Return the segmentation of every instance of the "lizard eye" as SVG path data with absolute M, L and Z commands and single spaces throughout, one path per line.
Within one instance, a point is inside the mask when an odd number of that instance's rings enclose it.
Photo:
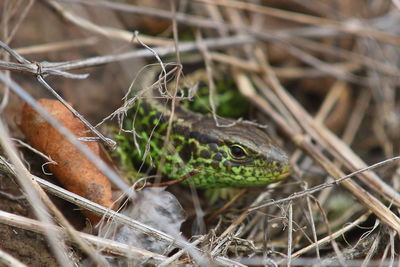
M 245 157 L 246 156 L 246 152 L 245 152 L 244 148 L 240 147 L 242 146 L 236 145 L 232 145 L 230 148 L 230 152 L 232 156 L 233 157 L 239 159 L 241 159 Z

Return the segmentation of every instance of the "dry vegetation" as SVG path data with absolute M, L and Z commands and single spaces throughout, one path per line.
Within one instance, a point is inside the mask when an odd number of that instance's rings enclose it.
M 3 0 L 0 4 L 1 61 L 0 144 L 0 263 L 33 266 L 114 265 L 130 257 L 135 264 L 173 264 L 265 265 L 398 266 L 400 246 L 400 171 L 399 167 L 400 137 L 400 99 L 398 95 L 400 68 L 399 45 L 400 1 L 325 0 L 249 1 L 210 0 L 182 1 L 139 0 L 109 1 L 69 0 L 61 1 Z M 43 158 L 17 140 L 26 140 L 18 126 L 25 101 L 56 128 L 61 126 L 34 102 L 40 98 L 56 98 L 73 104 L 75 115 L 85 121 L 105 146 L 113 146 L 112 136 L 104 137 L 92 127 L 121 106 L 123 97 L 137 74 L 146 72 L 145 65 L 161 63 L 168 66 L 169 78 L 185 76 L 196 70 L 206 69 L 211 95 L 218 89 L 212 85 L 221 75 L 231 77 L 238 94 L 244 95 L 251 103 L 250 118 L 267 125 L 288 153 L 293 167 L 292 175 L 282 183 L 263 188 L 241 189 L 231 200 L 208 204 L 205 191 L 192 192 L 188 187 L 174 185 L 167 189 L 175 195 L 185 211 L 187 219 L 181 229 L 183 235 L 160 232 L 152 223 L 139 221 L 106 209 L 60 188 L 56 180 L 42 171 Z M 130 245 L 96 236 L 98 228 L 89 225 L 77 207 L 86 209 L 147 234 L 170 245 L 162 251 L 152 251 L 144 244 Z M 92 154 L 70 132 L 61 129 L 68 140 L 79 148 L 114 184 L 115 194 L 127 187 L 115 171 Z M 152 194 L 148 200 L 136 206 L 137 211 L 150 210 Z M 106 125 L 117 121 L 107 120 Z

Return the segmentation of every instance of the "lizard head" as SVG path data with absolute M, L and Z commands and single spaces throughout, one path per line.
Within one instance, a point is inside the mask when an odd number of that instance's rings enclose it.
M 285 178 L 289 175 L 290 169 L 288 158 L 285 152 L 274 143 L 266 132 L 255 126 L 244 122 L 237 122 L 229 127 L 220 127 L 216 126 L 214 120 L 209 117 L 204 117 L 202 120 L 192 124 L 189 135 L 184 140 L 186 144 L 182 148 L 178 148 L 180 157 L 183 159 L 184 165 L 187 170 L 196 169 L 201 169 L 200 173 L 190 178 L 196 187 L 204 188 L 223 187 L 239 187 L 260 186 L 276 182 Z M 224 119 L 221 122 L 225 124 L 232 123 L 232 121 Z

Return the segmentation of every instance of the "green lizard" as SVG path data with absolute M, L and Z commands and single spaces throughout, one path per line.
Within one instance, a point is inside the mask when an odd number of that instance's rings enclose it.
M 191 183 L 198 188 L 241 187 L 260 186 L 280 181 L 289 175 L 290 169 L 287 154 L 273 142 L 269 135 L 258 127 L 245 122 L 239 122 L 228 119 L 217 119 L 220 125 L 233 125 L 229 127 L 218 127 L 212 115 L 202 115 L 177 107 L 172 115 L 169 105 L 164 102 L 156 101 L 152 99 L 139 99 L 129 113 L 124 125 L 126 129 L 134 129 L 137 135 L 123 134 L 118 137 L 120 145 L 118 151 L 123 161 L 129 165 L 133 161 L 139 162 L 143 160 L 147 166 L 158 168 L 166 176 L 171 179 L 177 179 L 196 169 L 202 171 L 182 183 Z M 174 116 L 168 145 L 163 149 L 170 116 Z M 148 154 L 144 153 L 148 147 Z M 164 156 L 163 165 L 160 165 Z

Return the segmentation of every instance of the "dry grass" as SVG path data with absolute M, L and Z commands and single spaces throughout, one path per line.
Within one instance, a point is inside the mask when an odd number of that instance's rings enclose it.
M 0 210 L 0 230 L 5 224 L 44 235 L 58 264 L 68 266 L 81 261 L 78 251 L 73 255 L 68 251 L 71 244 L 98 265 L 108 265 L 105 255 L 122 258 L 131 256 L 138 262 L 167 265 L 173 263 L 236 265 L 295 265 L 394 266 L 399 259 L 400 211 L 400 177 L 399 162 L 400 126 L 398 89 L 400 36 L 398 31 L 399 3 L 378 0 L 368 4 L 364 1 L 278 1 L 250 2 L 219 0 L 175 1 L 89 1 L 85 0 L 47 1 L 18 1 L 7 0 L 0 2 L 1 20 L 1 119 L 0 125 L 1 153 L 1 183 L 14 176 L 30 204 L 25 203 L 25 209 L 34 209 L 35 220 L 12 213 L 14 209 Z M 29 103 L 95 163 L 111 180 L 119 190 L 132 194 L 115 171 L 89 152 L 66 130 L 35 104 L 36 98 L 53 96 L 65 103 L 74 114 L 85 122 L 104 145 L 111 147 L 115 145 L 112 136 L 105 137 L 93 126 L 121 105 L 121 99 L 134 77 L 152 63 L 164 66 L 165 80 L 175 76 L 177 85 L 182 75 L 204 67 L 208 77 L 211 111 L 216 111 L 214 79 L 222 75 L 230 76 L 238 89 L 255 107 L 252 118 L 277 128 L 277 139 L 290 154 L 293 171 L 291 178 L 266 188 L 240 190 L 232 200 L 212 206 L 205 201 L 203 192 L 194 193 L 185 187 L 174 187 L 171 191 L 176 194 L 188 213 L 188 223 L 182 229 L 184 236 L 172 236 L 113 211 L 108 210 L 33 175 L 41 161 L 22 148 L 18 150 L 11 136 L 21 138 L 16 122 L 23 101 Z M 171 244 L 171 249 L 163 255 L 76 231 L 70 223 L 40 188 L 51 194 Z M 0 262 L 29 262 L 9 247 L 0 245 Z M 0 207 L 14 196 L 1 187 Z M 171 93 L 174 103 L 179 103 L 176 87 Z M 26 160 L 31 163 L 32 169 L 27 169 Z

